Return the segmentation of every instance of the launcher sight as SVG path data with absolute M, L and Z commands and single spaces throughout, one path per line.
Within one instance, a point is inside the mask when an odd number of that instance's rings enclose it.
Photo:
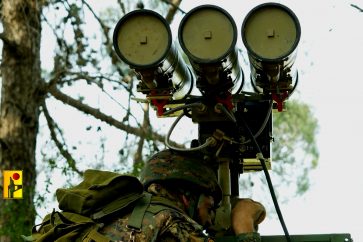
M 164 106 L 171 100 L 179 100 L 185 98 L 191 91 L 193 84 L 193 78 L 191 72 L 184 62 L 172 40 L 172 35 L 169 25 L 163 17 L 154 11 L 148 10 L 137 10 L 127 14 L 120 19 L 115 28 L 113 38 L 114 49 L 121 60 L 128 64 L 131 68 L 135 70 L 137 76 L 140 81 L 137 87 L 138 91 L 146 95 L 146 96 L 157 109 L 159 116 L 162 116 Z
M 297 71 L 293 66 L 296 56 L 296 49 L 300 39 L 301 31 L 300 25 L 297 17 L 290 9 L 283 5 L 275 3 L 266 3 L 256 7 L 249 12 L 244 21 L 242 27 L 242 36 L 243 42 L 248 52 L 251 70 L 251 82 L 256 92 L 270 96 L 276 104 L 278 111 L 282 111 L 284 102 L 292 93 L 295 90 L 298 79 L 298 75 Z

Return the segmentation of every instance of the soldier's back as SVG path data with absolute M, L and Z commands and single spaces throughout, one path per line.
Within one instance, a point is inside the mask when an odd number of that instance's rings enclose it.
M 180 210 L 169 207 L 168 206 L 156 205 L 151 204 L 148 210 L 146 211 L 142 220 L 142 225 L 140 231 L 133 230 L 127 226 L 132 213 L 122 217 L 113 219 L 100 230 L 100 232 L 109 238 L 114 241 L 121 241 L 125 242 L 130 241 L 140 242 L 165 241 L 199 241 L 203 241 L 205 237 L 202 227 Z

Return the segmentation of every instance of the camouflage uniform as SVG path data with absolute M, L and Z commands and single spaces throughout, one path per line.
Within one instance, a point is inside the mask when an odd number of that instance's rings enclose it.
M 197 161 L 192 159 L 186 160 L 184 156 L 178 155 L 170 151 L 164 151 L 153 156 L 146 165 L 141 179 L 147 189 L 153 196 L 168 200 L 173 206 L 165 206 L 165 208 L 155 214 L 149 211 L 146 212 L 143 219 L 141 231 L 137 232 L 133 237 L 127 225 L 130 214 L 114 220 L 102 228 L 100 232 L 115 241 L 133 241 L 129 238 L 134 238 L 134 241 L 140 242 L 165 241 L 193 241 L 197 242 L 208 241 L 215 241 L 203 232 L 203 227 L 191 218 L 187 213 L 182 202 L 165 188 L 157 183 L 161 181 L 176 180 L 183 180 L 191 183 L 201 191 L 208 192 L 213 195 L 217 204 L 220 201 L 222 193 L 215 177 L 213 170 L 205 166 L 200 165 L 200 160 Z M 258 242 L 260 240 L 256 233 L 249 233 L 238 236 L 233 236 L 235 241 L 245 242 L 254 241 Z
M 144 216 L 142 227 L 142 231 L 135 234 L 135 241 L 142 242 L 161 241 L 206 241 L 206 236 L 204 235 L 202 226 L 193 220 L 184 212 L 183 212 L 181 203 L 174 198 L 173 202 L 175 209 L 166 206 L 165 209 L 154 215 L 153 213 L 147 211 Z M 126 227 L 130 214 L 122 218 L 118 218 L 108 225 L 105 226 L 100 232 L 115 241 L 130 241 L 131 231 Z M 166 189 L 162 188 L 156 184 L 151 184 L 148 191 L 154 195 L 169 199 L 173 196 L 167 192 Z

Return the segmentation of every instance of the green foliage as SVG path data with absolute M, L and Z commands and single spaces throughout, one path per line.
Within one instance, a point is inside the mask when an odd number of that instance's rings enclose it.
M 287 111 L 279 113 L 274 113 L 273 118 L 273 131 L 274 141 L 272 144 L 272 151 L 273 171 L 281 178 L 282 182 L 285 182 L 290 185 L 296 184 L 296 194 L 302 194 L 308 190 L 309 186 L 309 171 L 317 166 L 319 157 L 319 153 L 315 138 L 318 131 L 318 123 L 310 107 L 306 104 L 295 100 L 291 101 L 287 102 Z
M 273 113 L 273 133 L 274 141 L 272 144 L 272 168 L 270 172 L 275 191 L 278 197 L 279 202 L 285 202 L 294 196 L 302 196 L 310 187 L 310 172 L 318 165 L 319 153 L 316 142 L 316 135 L 318 131 L 318 123 L 309 105 L 300 101 L 290 99 L 287 103 L 287 111 L 279 113 Z M 240 192 L 245 197 L 257 197 L 258 200 L 263 200 L 270 201 L 268 188 L 266 183 L 266 179 L 263 172 L 242 174 L 240 181 Z M 272 215 L 275 210 L 271 207 L 274 205 L 268 203 L 264 204 Z

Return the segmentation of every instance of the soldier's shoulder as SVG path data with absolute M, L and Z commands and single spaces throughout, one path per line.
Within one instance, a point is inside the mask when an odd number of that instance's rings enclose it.
M 185 221 L 187 218 L 181 212 L 166 206 L 155 213 L 148 211 L 146 211 L 143 217 L 141 230 L 136 235 L 137 241 L 144 241 L 146 242 L 155 241 L 159 235 L 167 231 L 167 228 L 172 226 L 179 221 Z M 128 241 L 131 235 L 131 230 L 127 227 L 131 214 L 126 215 L 122 216 L 109 220 L 99 232 L 105 235 L 112 240 L 119 241 Z
M 136 235 L 136 241 L 148 242 L 153 241 L 162 241 L 162 237 L 171 238 L 177 238 L 177 241 L 189 241 L 187 240 L 179 240 L 183 238 L 185 239 L 190 236 L 198 234 L 202 231 L 202 227 L 184 212 L 176 207 L 160 204 L 156 205 L 151 203 L 150 206 L 144 214 L 143 216 L 141 230 Z M 127 241 L 130 237 L 132 231 L 127 227 L 131 214 L 127 215 L 118 217 L 112 220 L 103 227 L 100 232 L 112 240 L 121 241 Z

